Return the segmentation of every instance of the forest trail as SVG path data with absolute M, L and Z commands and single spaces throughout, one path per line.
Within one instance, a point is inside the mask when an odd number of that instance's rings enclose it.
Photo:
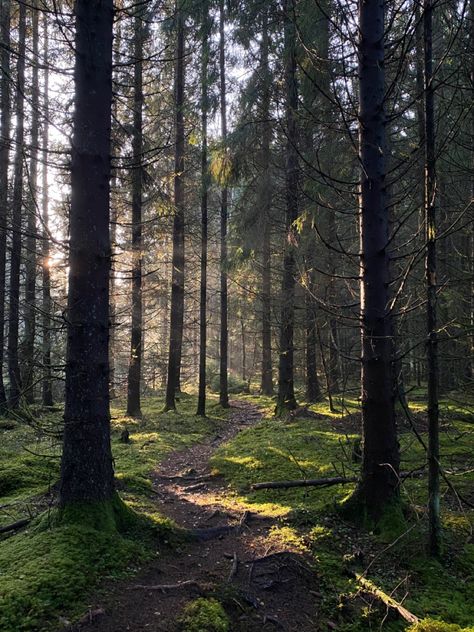
M 317 575 L 303 555 L 287 546 L 268 542 L 268 535 L 275 521 L 250 513 L 235 512 L 222 502 L 228 492 L 223 478 L 212 475 L 208 462 L 215 450 L 245 428 L 260 421 L 262 415 L 254 405 L 241 401 L 233 402 L 228 426 L 225 431 L 209 440 L 168 456 L 154 475 L 154 487 L 157 493 L 157 510 L 175 521 L 179 526 L 194 530 L 199 539 L 186 544 L 178 551 L 160 552 L 159 557 L 130 580 L 113 584 L 105 597 L 90 605 L 91 621 L 68 629 L 106 632 L 145 631 L 174 632 L 179 630 L 179 617 L 187 603 L 198 597 L 216 595 L 224 602 L 232 623 L 231 632 L 283 630 L 290 632 L 314 632 L 318 629 L 317 620 L 319 596 Z M 168 589 L 156 589 L 162 585 L 173 586 Z M 183 587 L 177 585 L 192 581 Z

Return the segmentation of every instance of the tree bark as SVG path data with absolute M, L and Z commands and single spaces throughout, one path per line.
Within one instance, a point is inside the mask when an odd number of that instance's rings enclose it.
M 428 457 L 429 479 L 428 483 L 429 499 L 429 533 L 430 551 L 433 556 L 439 557 L 441 553 L 440 492 L 439 453 L 439 378 L 437 318 L 436 238 L 436 179 L 434 91 L 433 82 L 433 58 L 432 37 L 434 4 L 433 0 L 424 0 L 423 13 L 424 51 L 425 138 L 425 196 L 426 257 L 425 261 L 427 296 L 426 310 L 427 328 L 428 413 Z
M 143 9 L 137 8 L 134 18 L 134 73 L 133 106 L 132 169 L 132 306 L 131 345 L 128 374 L 127 407 L 127 415 L 134 417 L 141 417 L 141 409 L 140 396 L 143 334 L 142 330 L 143 312 L 142 283 L 142 260 L 143 256 L 142 229 L 142 188 L 143 174 L 142 170 L 143 150 L 143 44 L 144 34 Z
M 42 214 L 43 232 L 42 255 L 42 359 L 43 368 L 42 401 L 44 406 L 53 406 L 53 402 L 51 362 L 51 313 L 52 309 L 50 267 L 49 199 L 48 190 L 48 156 L 49 134 L 49 71 L 48 60 L 49 42 L 47 13 L 45 13 L 43 27 L 43 58 L 44 72 L 43 79 L 44 83 L 43 106 L 43 116 L 42 159 L 43 163 L 42 174 Z
M 220 385 L 219 400 L 221 407 L 229 408 L 228 385 L 228 294 L 227 271 L 227 230 L 228 208 L 228 189 L 226 179 L 228 175 L 224 174 L 224 182 L 221 193 L 221 218 L 220 233 L 221 241 L 220 264 Z M 224 153 L 227 149 L 227 116 L 226 93 L 225 46 L 225 9 L 224 0 L 220 0 L 219 11 L 219 30 L 220 34 L 219 47 L 220 93 L 221 123 L 221 138 Z
M 209 53 L 209 8 L 207 0 L 204 0 L 202 6 L 202 24 L 201 77 L 201 132 L 202 136 L 201 159 L 201 267 L 200 290 L 200 316 L 199 339 L 199 373 L 198 396 L 197 415 L 205 416 L 206 410 L 206 363 L 207 341 L 207 277 L 208 233 L 208 188 L 209 184 L 208 163 L 208 141 L 207 134 L 208 112 L 209 105 L 208 100 L 208 75 Z
M 284 7 L 285 84 L 286 96 L 286 133 L 287 137 L 286 184 L 286 221 L 287 241 L 284 253 L 281 306 L 278 393 L 277 403 L 275 413 L 280 415 L 297 407 L 294 391 L 294 313 L 295 291 L 295 259 L 296 235 L 294 223 L 298 216 L 298 182 L 299 178 L 297 125 L 296 120 L 298 104 L 298 98 L 296 72 L 296 30 L 293 0 L 285 0 Z
M 43 147 L 42 198 L 41 202 L 43 219 L 42 269 L 43 285 L 42 299 L 43 303 L 42 325 L 43 329 L 42 351 L 43 359 L 43 373 L 42 396 L 44 406 L 53 406 L 53 388 L 51 370 L 51 312 L 52 308 L 51 295 L 51 284 L 49 238 L 49 207 L 48 184 L 48 156 L 49 134 L 49 74 L 48 59 L 49 43 L 47 14 L 45 12 L 43 27 L 43 62 L 44 68 L 43 83 Z
M 24 313 L 25 325 L 25 331 L 23 347 L 24 351 L 23 389 L 25 400 L 29 405 L 34 403 L 35 334 L 36 330 L 36 241 L 37 223 L 36 223 L 38 191 L 38 163 L 39 141 L 39 13 L 38 0 L 34 0 L 32 4 L 32 52 L 33 58 L 31 104 L 31 139 L 29 177 L 29 197 L 27 226 L 25 279 L 25 309 Z
M 7 401 L 3 377 L 5 330 L 6 268 L 6 246 L 8 214 L 8 179 L 11 130 L 10 79 L 10 33 L 11 7 L 10 0 L 3 0 L 0 5 L 0 32 L 2 45 L 0 52 L 0 61 L 2 73 L 1 77 L 0 116 L 1 131 L 0 144 L 0 412 L 5 412 Z
M 176 410 L 175 394 L 180 391 L 180 378 L 184 315 L 184 254 L 185 242 L 184 223 L 185 219 L 184 208 L 184 155 L 185 151 L 184 108 L 184 90 L 185 76 L 184 41 L 179 29 L 184 29 L 182 17 L 178 24 L 176 47 L 175 82 L 176 114 L 176 127 L 174 193 L 175 212 L 173 226 L 172 280 L 170 322 L 170 338 L 168 362 L 168 371 L 166 391 L 165 410 Z M 176 5 L 177 14 L 182 10 Z
M 388 251 L 388 223 L 389 215 L 385 192 L 385 138 L 386 124 L 384 112 L 384 0 L 362 0 L 359 4 L 359 85 L 360 95 L 359 118 L 359 146 L 361 170 L 360 190 L 361 285 L 362 393 L 363 451 L 362 478 L 355 495 L 372 519 L 379 518 L 387 505 L 399 497 L 399 449 L 396 432 L 392 380 L 392 367 L 390 315 L 388 311 L 390 265 Z
M 261 70 L 263 79 L 262 112 L 263 127 L 262 132 L 262 179 L 261 196 L 263 229 L 262 234 L 262 355 L 261 382 L 261 391 L 263 395 L 272 396 L 274 391 L 273 386 L 271 324 L 271 221 L 270 215 L 272 198 L 271 192 L 270 161 L 271 130 L 270 113 L 271 88 L 270 83 L 268 17 L 268 10 L 266 7 L 263 12 L 261 51 Z
M 118 203 L 119 172 L 117 168 L 113 171 L 112 182 L 110 229 L 111 252 L 110 295 L 110 322 L 109 347 L 110 399 L 116 398 L 116 380 L 115 376 L 116 358 L 117 320 L 116 297 L 116 272 L 115 263 L 116 257 L 118 212 Z M 114 42 L 115 49 L 113 55 L 115 72 L 117 73 L 117 81 L 119 81 L 119 76 L 121 45 L 122 40 L 121 33 L 121 25 L 118 21 Z M 112 139 L 113 155 L 116 160 L 119 158 L 121 145 L 120 140 L 119 126 L 116 122 L 114 134 L 114 128 L 112 125 Z M 113 121 L 117 122 L 118 110 L 118 100 L 114 99 L 112 106 L 112 117 Z
M 10 383 L 10 388 L 8 406 L 12 409 L 18 408 L 22 389 L 21 377 L 18 354 L 20 281 L 21 247 L 22 214 L 23 198 L 23 180 L 24 170 L 23 165 L 24 155 L 24 101 L 25 79 L 25 50 L 26 28 L 26 6 L 23 2 L 19 4 L 19 33 L 16 90 L 16 123 L 15 142 L 16 146 L 14 166 L 14 183 L 12 205 L 12 238 L 10 268 L 8 348 L 8 368 Z
M 340 379 L 339 362 L 338 341 L 338 331 L 337 320 L 332 313 L 328 318 L 328 361 L 329 387 L 332 396 L 340 391 L 339 381 Z M 328 297 L 329 301 L 333 306 L 336 302 L 336 260 L 333 252 L 329 252 L 329 272 Z M 336 215 L 334 210 L 329 210 L 328 221 L 328 239 L 331 244 L 337 243 Z
M 313 277 L 314 273 L 312 269 L 307 270 L 308 284 L 307 291 L 305 296 L 306 308 L 306 398 L 308 402 L 313 403 L 321 401 L 323 399 L 320 387 L 317 371 L 317 359 L 316 355 L 317 337 L 316 310 L 316 306 L 314 298 L 315 286 Z
M 109 210 L 110 198 L 110 142 L 112 87 L 112 46 L 113 0 L 76 0 L 74 9 L 76 24 L 75 47 L 75 103 L 72 141 L 69 280 L 67 317 L 68 331 L 66 370 L 64 432 L 59 501 L 62 508 L 75 503 L 109 501 L 114 497 L 113 463 L 110 442 L 109 384 L 108 346 L 109 330 L 109 283 L 110 265 Z

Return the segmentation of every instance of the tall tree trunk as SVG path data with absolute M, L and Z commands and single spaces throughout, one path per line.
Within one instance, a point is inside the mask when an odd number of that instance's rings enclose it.
M 229 407 L 228 386 L 228 295 L 227 272 L 227 230 L 228 208 L 228 191 L 226 179 L 224 182 L 221 193 L 221 222 L 220 283 L 220 385 L 219 402 L 223 408 Z M 219 11 L 219 30 L 220 34 L 219 51 L 220 83 L 221 132 L 221 137 L 224 151 L 226 151 L 227 133 L 226 75 L 225 64 L 225 9 L 224 0 L 220 0 Z
M 8 349 L 8 366 L 10 382 L 9 408 L 13 409 L 18 406 L 22 388 L 18 352 L 20 280 L 22 212 L 23 197 L 24 123 L 25 56 L 26 20 L 26 7 L 25 3 L 19 3 L 19 34 L 16 91 L 16 123 L 15 142 L 16 146 L 14 168 L 14 182 L 12 206 L 12 237 L 10 271 Z
M 424 47 L 425 143 L 425 195 L 426 259 L 425 263 L 426 269 L 427 303 L 426 311 L 427 325 L 428 416 L 428 425 L 429 513 L 430 549 L 432 555 L 441 556 L 440 496 L 439 475 L 439 379 L 437 323 L 436 232 L 436 169 L 435 146 L 434 92 L 433 79 L 433 57 L 432 38 L 434 1 L 424 0 L 423 13 Z
M 10 17 L 11 9 L 10 0 L 3 0 L 0 5 L 0 32 L 2 45 L 0 52 L 1 75 L 0 118 L 1 129 L 0 144 L 0 412 L 4 412 L 7 402 L 3 376 L 5 330 L 6 268 L 6 241 L 7 233 L 6 229 L 8 218 L 8 177 L 11 127 L 10 80 Z
M 200 315 L 199 338 L 199 373 L 198 396 L 197 415 L 205 416 L 206 410 L 206 363 L 207 341 L 207 278 L 208 222 L 208 187 L 209 183 L 208 166 L 208 142 L 207 135 L 208 113 L 208 75 L 210 30 L 209 25 L 209 9 L 207 0 L 203 0 L 202 10 L 201 87 L 201 131 L 202 137 L 201 160 L 201 267 L 200 290 Z
M 338 339 L 338 325 L 337 318 L 331 313 L 328 315 L 328 325 L 327 332 L 328 356 L 329 386 L 332 396 L 340 390 L 340 377 L 339 362 Z M 333 306 L 337 303 L 337 298 L 336 294 L 337 290 L 336 276 L 337 270 L 337 259 L 334 252 L 328 250 L 329 264 L 328 268 L 329 276 L 327 291 L 327 297 L 328 301 L 331 305 L 331 312 L 335 310 Z M 336 213 L 333 209 L 329 209 L 328 214 L 328 243 L 333 244 L 337 244 L 337 236 Z
M 263 12 L 261 51 L 261 71 L 263 79 L 262 112 L 263 127 L 262 132 L 262 178 L 261 197 L 263 229 L 262 234 L 262 350 L 261 389 L 262 395 L 273 396 L 271 320 L 271 220 L 270 216 L 271 204 L 270 155 L 271 133 L 270 110 L 270 89 L 268 15 L 268 11 L 266 7 Z
M 75 102 L 72 147 L 69 274 L 67 319 L 68 325 L 63 452 L 61 465 L 60 504 L 63 508 L 74 503 L 108 501 L 114 497 L 114 480 L 110 438 L 108 341 L 109 335 L 109 283 L 110 265 L 109 210 L 110 198 L 110 142 L 112 83 L 112 46 L 113 0 L 76 0 L 74 10 L 76 22 L 75 49 Z
M 42 400 L 44 406 L 53 406 L 51 359 L 51 313 L 52 309 L 50 269 L 50 249 L 48 174 L 49 117 L 49 68 L 48 61 L 49 47 L 48 24 L 47 12 L 43 18 L 43 61 L 44 71 L 43 80 L 44 84 L 43 105 L 43 117 L 42 158 L 43 163 L 42 174 L 42 214 L 43 232 L 42 255 L 42 356 L 43 371 Z
M 142 230 L 142 185 L 143 175 L 142 171 L 143 137 L 143 50 L 144 25 L 142 8 L 137 8 L 134 18 L 134 72 L 132 162 L 132 305 L 131 346 L 128 375 L 127 408 L 127 414 L 133 417 L 141 417 L 140 395 L 143 333 L 142 328 L 143 313 L 142 294 L 142 259 L 143 255 Z
M 468 258 L 470 278 L 469 324 L 471 333 L 468 339 L 469 373 L 468 375 L 471 383 L 474 383 L 474 221 L 471 221 L 471 225 L 469 233 Z M 469 10 L 470 24 L 470 58 L 471 62 L 470 73 L 470 82 L 471 90 L 474 85 L 474 0 L 470 0 Z M 474 199 L 474 152 L 471 152 L 471 187 L 470 187 L 472 199 Z M 471 110 L 471 144 L 474 144 L 474 110 Z M 471 218 L 474 217 L 471 211 Z
M 305 156 L 306 173 L 304 173 L 303 190 L 306 217 L 304 240 L 305 253 L 304 262 L 306 280 L 305 295 L 306 399 L 310 402 L 321 401 L 322 397 L 317 371 L 316 348 L 318 343 L 316 314 L 317 314 L 315 270 L 318 255 L 316 235 L 313 222 L 325 212 L 322 208 L 317 206 L 316 200 L 321 196 L 320 185 L 315 181 L 310 165 L 318 164 L 326 174 L 329 170 L 329 149 L 325 136 L 327 132 L 322 124 L 315 121 L 326 121 L 329 115 L 327 97 L 330 92 L 330 86 L 328 66 L 329 49 L 329 18 L 330 10 L 327 2 L 318 5 L 311 0 L 304 0 L 300 5 L 300 37 L 302 41 L 301 64 L 306 70 L 302 73 L 301 88 L 303 107 L 306 118 L 302 135 L 302 145 Z M 319 147 L 315 148 L 314 138 L 320 139 L 318 143 Z
M 294 391 L 294 318 L 295 286 L 295 261 L 296 233 L 294 223 L 298 216 L 298 184 L 299 176 L 298 153 L 298 139 L 296 118 L 298 105 L 298 98 L 296 72 L 296 29 L 293 0 L 285 0 L 284 7 L 285 72 L 287 153 L 286 166 L 286 219 L 287 241 L 284 254 L 282 288 L 281 293 L 281 309 L 278 396 L 275 414 L 280 415 L 297 407 Z
M 183 334 L 184 312 L 184 249 L 185 245 L 184 224 L 184 154 L 185 150 L 184 107 L 185 66 L 184 53 L 184 25 L 181 8 L 176 4 L 176 10 L 178 18 L 177 27 L 175 77 L 175 95 L 176 119 L 174 193 L 175 212 L 173 226 L 172 281 L 170 323 L 170 336 L 166 393 L 165 410 L 176 410 L 175 395 L 180 389 L 180 378 Z
M 34 374 L 35 352 L 36 310 L 36 240 L 37 224 L 36 220 L 38 201 L 38 163 L 39 141 L 39 15 L 38 0 L 34 0 L 32 4 L 32 47 L 33 59 L 31 105 L 31 138 L 29 180 L 29 197 L 27 227 L 26 253 L 25 310 L 24 314 L 25 324 L 25 331 L 23 347 L 24 353 L 23 389 L 26 403 L 30 404 L 34 403 Z
M 109 348 L 110 399 L 116 398 L 116 385 L 115 372 L 116 360 L 115 356 L 116 352 L 116 339 L 117 321 L 116 298 L 115 294 L 116 290 L 116 271 L 115 264 L 117 240 L 118 206 L 118 196 L 119 179 L 118 170 L 116 167 L 113 171 L 112 181 L 110 231 L 111 253 L 110 294 L 110 323 Z M 119 75 L 122 36 L 121 38 L 121 23 L 118 21 L 114 42 L 115 49 L 113 58 L 114 62 L 115 72 Z M 120 142 L 119 125 L 115 125 L 115 134 L 112 126 L 112 140 L 113 154 L 116 160 L 120 155 Z M 117 122 L 118 112 L 118 100 L 114 98 L 112 106 L 112 117 L 113 121 Z
M 247 365 L 246 342 L 246 336 L 245 323 L 244 319 L 243 314 L 240 315 L 241 333 L 242 362 L 241 367 L 242 381 L 247 383 Z
M 396 431 L 392 379 L 392 349 L 389 305 L 389 281 L 390 265 L 388 251 L 388 225 L 389 215 L 385 192 L 385 140 L 386 124 L 384 112 L 384 0 L 361 0 L 359 4 L 359 86 L 360 96 L 359 119 L 359 146 L 361 170 L 360 192 L 361 286 L 361 309 L 362 365 L 361 381 L 362 393 L 363 447 L 362 477 L 354 497 L 360 502 L 371 518 L 378 519 L 388 504 L 399 499 L 399 449 Z
M 305 295 L 306 309 L 306 398 L 308 402 L 313 403 L 323 400 L 317 373 L 317 361 L 316 357 L 317 335 L 316 310 L 316 303 L 314 299 L 315 286 L 314 281 L 314 273 L 312 269 L 307 270 L 308 282 L 307 290 Z

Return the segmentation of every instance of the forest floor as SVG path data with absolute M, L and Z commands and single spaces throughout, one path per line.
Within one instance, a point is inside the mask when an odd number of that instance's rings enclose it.
M 410 625 L 373 593 L 381 590 L 420 618 L 447 622 L 424 625 L 419 632 L 474 632 L 474 510 L 474 455 L 473 396 L 452 394 L 441 402 L 441 457 L 454 487 L 442 485 L 443 561 L 432 560 L 427 554 L 426 454 L 401 414 L 399 418 L 402 470 L 419 472 L 402 483 L 403 516 L 399 511 L 373 530 L 346 521 L 337 508 L 353 488 L 352 484 L 331 487 L 251 490 L 252 483 L 273 480 L 305 479 L 357 474 L 358 464 L 353 461 L 353 448 L 360 436 L 359 402 L 346 396 L 333 399 L 333 411 L 325 401 L 300 410 L 297 415 L 280 420 L 273 416 L 274 400 L 260 396 L 238 395 L 231 410 L 223 411 L 211 395 L 207 418 L 195 417 L 196 396 L 181 394 L 178 413 L 164 413 L 162 396 L 144 398 L 142 419 L 126 418 L 119 402 L 112 412 L 112 444 L 119 495 L 140 519 L 123 531 L 104 529 L 93 516 L 76 524 L 56 524 L 54 507 L 60 451 L 60 411 L 40 411 L 30 418 L 0 419 L 0 526 L 32 518 L 26 528 L 0 535 L 0 630 L 7 632 L 105 631 L 230 632 L 285 630 L 289 632 L 363 632 L 367 631 L 400 632 Z M 410 418 L 421 440 L 426 440 L 426 393 L 415 389 L 410 392 Z M 130 432 L 130 443 L 120 441 L 124 427 Z
M 262 416 L 253 404 L 233 401 L 228 426 L 221 434 L 185 450 L 171 453 L 153 475 L 157 509 L 182 528 L 197 531 L 197 541 L 185 544 L 179 552 L 169 552 L 155 561 L 131 580 L 114 585 L 106 598 L 91 605 L 91 613 L 102 613 L 91 624 L 80 626 L 80 630 L 108 632 L 153 630 L 171 632 L 182 629 L 177 616 L 192 599 L 204 595 L 214 595 L 225 601 L 233 623 L 232 630 L 253 631 L 278 629 L 290 631 L 312 632 L 316 629 L 318 613 L 318 580 L 310 558 L 290 543 L 271 538 L 270 533 L 276 519 L 254 512 L 236 512 L 228 508 L 228 487 L 223 477 L 213 473 L 209 461 L 216 449 L 244 429 L 260 421 Z

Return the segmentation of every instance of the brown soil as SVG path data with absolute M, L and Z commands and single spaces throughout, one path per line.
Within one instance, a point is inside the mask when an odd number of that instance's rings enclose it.
M 218 446 L 247 426 L 258 422 L 262 416 L 255 407 L 245 402 L 233 402 L 228 430 L 209 441 L 172 454 L 163 462 L 154 476 L 158 510 L 182 527 L 195 530 L 200 539 L 184 546 L 182 551 L 164 552 L 130 581 L 112 584 L 106 598 L 91 604 L 89 621 L 70 628 L 84 632 L 126 632 L 178 632 L 179 618 L 186 604 L 199 596 L 215 596 L 221 599 L 232 622 L 231 632 L 263 632 L 273 630 L 285 630 L 289 632 L 314 632 L 320 628 L 318 624 L 319 595 L 317 574 L 302 554 L 267 538 L 274 521 L 254 514 L 229 511 L 221 502 L 227 491 L 223 479 L 212 475 L 207 462 Z M 155 588 L 164 585 L 174 585 L 166 590 Z M 192 579 L 194 584 L 179 585 Z

